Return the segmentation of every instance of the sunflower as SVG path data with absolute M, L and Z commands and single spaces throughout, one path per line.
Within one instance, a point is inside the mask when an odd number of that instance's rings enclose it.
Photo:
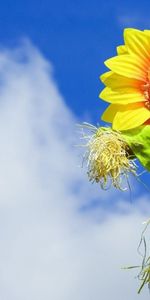
M 99 77 L 106 87 L 103 90 L 100 94 L 100 98 L 110 103 L 108 107 L 102 115 L 102 120 L 112 123 L 112 129 L 121 131 L 135 128 L 145 124 L 150 124 L 150 30 L 146 30 L 142 31 L 130 28 L 124 30 L 124 45 L 117 47 L 117 56 L 111 58 L 105 61 L 105 65 L 111 70 Z

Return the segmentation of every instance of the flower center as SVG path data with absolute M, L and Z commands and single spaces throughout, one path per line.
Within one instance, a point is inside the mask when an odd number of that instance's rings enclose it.
M 143 85 L 143 92 L 145 99 L 145 103 L 144 103 L 147 109 L 150 110 L 150 82 L 149 81 Z

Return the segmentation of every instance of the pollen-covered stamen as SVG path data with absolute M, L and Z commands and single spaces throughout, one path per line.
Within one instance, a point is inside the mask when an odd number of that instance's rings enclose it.
M 129 173 L 136 174 L 136 166 L 134 162 L 130 157 L 130 150 L 131 150 L 121 134 L 121 133 L 114 131 L 110 128 L 105 128 L 101 127 L 97 128 L 95 126 L 95 133 L 93 130 L 93 126 L 92 128 L 93 134 L 88 136 L 84 135 L 87 140 L 86 146 L 87 150 L 84 157 L 87 162 L 88 172 L 88 176 L 90 181 L 100 183 L 102 188 L 106 188 L 109 183 L 115 187 L 119 189 L 123 189 L 122 186 L 122 181 L 124 177 L 127 178 Z
M 145 102 L 144 103 L 147 109 L 150 110 L 150 83 L 148 80 L 142 87 L 144 96 L 145 98 Z

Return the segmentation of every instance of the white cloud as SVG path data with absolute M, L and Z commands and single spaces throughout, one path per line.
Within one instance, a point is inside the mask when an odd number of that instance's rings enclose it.
M 114 300 L 139 299 L 136 293 L 137 283 L 132 272 L 123 271 L 119 268 L 125 265 L 137 263 L 140 258 L 136 253 L 136 247 L 140 238 L 141 223 L 147 216 L 148 202 L 141 198 L 135 206 L 126 204 L 119 193 L 101 192 L 99 188 L 88 183 L 82 172 L 77 166 L 77 152 L 73 146 L 76 142 L 74 136 L 76 119 L 66 105 L 52 77 L 52 67 L 42 56 L 38 51 L 27 42 L 18 50 L 1 50 L 0 55 L 0 189 L 0 298 L 4 300 L 51 300 L 106 300 L 110 299 Z M 96 210 L 92 204 L 92 198 L 99 203 L 109 202 L 110 196 L 116 203 L 116 213 L 112 213 L 102 205 L 98 205 Z M 146 289 L 142 296 L 145 300 L 150 298 Z M 87 209 L 83 209 L 87 203 Z

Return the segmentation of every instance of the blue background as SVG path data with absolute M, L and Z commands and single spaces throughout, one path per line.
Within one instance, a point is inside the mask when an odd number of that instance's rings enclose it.
M 85 111 L 90 112 L 93 122 L 98 122 L 100 114 L 104 109 L 104 104 L 98 99 L 98 95 L 102 87 L 99 81 L 99 75 L 105 71 L 103 63 L 105 59 L 115 55 L 115 50 L 116 46 L 122 43 L 122 33 L 124 27 L 137 26 L 140 28 L 147 25 L 142 21 L 146 22 L 146 15 L 148 21 L 149 1 L 144 1 L 140 2 L 134 1 L 125 1 L 124 3 L 119 1 L 99 1 L 95 0 L 91 1 L 79 0 L 74 1 L 70 0 L 41 1 L 37 0 L 27 1 L 11 0 L 1 1 L 0 8 L 0 41 L 2 45 L 12 45 L 18 42 L 21 37 L 29 37 L 32 41 L 53 64 L 55 69 L 55 74 L 60 90 L 64 96 L 67 103 L 76 114 L 77 116 L 81 117 Z
M 14 0 L 1 1 L 0 8 L 0 42 L 2 46 L 16 46 L 24 36 L 28 38 L 38 47 L 47 59 L 51 61 L 54 67 L 54 76 L 58 84 L 61 93 L 64 97 L 67 104 L 80 120 L 96 123 L 100 122 L 100 117 L 107 104 L 100 100 L 98 96 L 102 88 L 102 85 L 99 80 L 99 76 L 106 70 L 104 66 L 104 60 L 115 55 L 117 46 L 123 43 L 122 35 L 124 27 L 135 27 L 141 29 L 150 28 L 149 13 L 150 4 L 149 1 L 127 1 L 123 2 L 117 1 L 99 1 L 95 0 L 91 1 L 79 0 L 74 1 L 70 0 L 41 1 L 37 0 L 28 1 Z

